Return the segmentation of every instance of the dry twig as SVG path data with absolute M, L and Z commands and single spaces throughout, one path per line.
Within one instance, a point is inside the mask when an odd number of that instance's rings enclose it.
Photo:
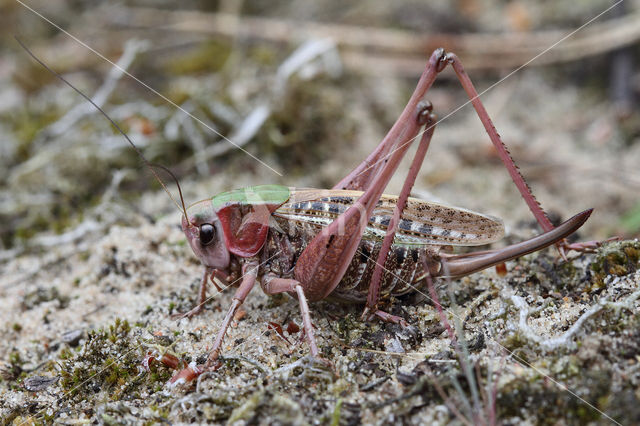
M 287 43 L 312 39 L 332 39 L 341 50 L 342 57 L 347 67 L 366 72 L 385 70 L 401 74 L 414 75 L 422 70 L 426 56 L 437 47 L 443 47 L 463 57 L 467 70 L 513 68 L 523 64 L 571 32 L 573 29 L 545 30 L 533 32 L 513 32 L 497 34 L 418 34 L 410 31 L 310 22 L 303 23 L 280 19 L 243 16 L 239 18 L 225 13 L 207 13 L 191 11 L 162 10 L 153 8 L 131 8 L 129 18 L 138 27 L 145 26 L 181 32 L 223 36 L 227 37 L 264 40 L 276 43 Z M 594 23 L 557 46 L 531 64 L 538 66 L 573 61 L 619 49 L 637 42 L 640 38 L 640 13 L 636 12 L 600 23 Z M 121 26 L 122 22 L 112 21 L 113 26 Z

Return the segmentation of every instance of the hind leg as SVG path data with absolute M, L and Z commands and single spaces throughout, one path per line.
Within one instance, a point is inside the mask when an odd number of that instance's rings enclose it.
M 406 326 L 407 324 L 405 320 L 399 317 L 391 315 L 378 309 L 379 296 L 382 276 L 385 263 L 395 237 L 399 221 L 418 173 L 424 160 L 428 148 L 435 128 L 436 116 L 429 109 L 429 120 L 425 123 L 426 129 L 423 133 L 417 150 L 392 215 L 376 262 L 374 271 L 369 286 L 369 290 L 366 305 L 362 315 L 363 319 L 370 319 L 374 315 L 386 322 L 391 322 L 400 324 Z

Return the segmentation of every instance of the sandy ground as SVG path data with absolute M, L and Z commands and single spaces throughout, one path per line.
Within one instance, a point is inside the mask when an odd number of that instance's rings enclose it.
M 637 111 L 622 121 L 607 91 L 607 67 L 596 60 L 562 66 L 524 69 L 494 87 L 481 98 L 543 207 L 560 219 L 592 206 L 596 211 L 579 233 L 579 240 L 600 240 L 620 234 L 625 241 L 607 245 L 595 254 L 574 254 L 564 263 L 552 249 L 508 263 L 504 277 L 492 269 L 452 282 L 438 282 L 438 293 L 452 326 L 458 320 L 467 348 L 453 345 L 429 297 L 419 294 L 391 301 L 388 309 L 407 318 L 412 328 L 359 321 L 361 307 L 318 303 L 311 306 L 321 354 L 333 364 L 330 370 L 306 357 L 308 350 L 295 328 L 301 324 L 297 302 L 287 297 L 271 299 L 255 288 L 225 339 L 222 367 L 183 387 L 166 386 L 174 371 L 157 361 L 143 369 L 143 360 L 170 354 L 185 362 L 203 360 L 233 295 L 231 289 L 218 294 L 213 289 L 203 314 L 191 319 L 173 320 L 169 315 L 189 309 L 195 301 L 201 269 L 179 230 L 180 216 L 164 192 L 151 188 L 130 148 L 97 117 L 75 123 L 61 137 L 37 138 L 25 149 L 18 129 L 53 122 L 80 101 L 68 90 L 46 80 L 41 91 L 16 88 L 16 73 L 33 74 L 24 56 L 1 63 L 3 100 L 3 163 L 3 239 L 7 228 L 35 230 L 18 243 L 3 241 L 0 287 L 2 313 L 0 327 L 0 418 L 7 424 L 53 423 L 151 423 L 312 424 L 463 423 L 462 416 L 489 423 L 493 415 L 506 424 L 640 423 L 640 316 L 639 230 L 627 224 L 638 201 L 640 152 Z M 205 104 L 215 93 L 235 108 L 229 115 L 231 124 L 267 105 L 272 114 L 246 148 L 281 173 L 282 177 L 245 154 L 230 151 L 199 162 L 202 146 L 215 143 L 203 128 L 186 126 L 172 108 L 148 101 L 130 82 L 113 96 L 116 106 L 109 109 L 153 160 L 170 165 L 179 175 L 188 203 L 233 188 L 262 183 L 280 183 L 302 187 L 329 187 L 370 152 L 396 118 L 417 79 L 404 76 L 331 68 L 339 53 L 332 49 L 328 60 L 300 70 L 281 92 L 269 92 L 278 82 L 278 67 L 300 44 L 293 44 L 282 51 L 241 48 L 235 64 L 214 77 L 177 70 L 162 61 L 160 70 L 173 77 L 154 81 L 172 94 L 194 100 L 188 110 L 212 119 L 218 105 Z M 502 217 L 508 233 L 502 245 L 527 238 L 539 232 L 469 105 L 447 116 L 466 100 L 448 73 L 428 96 L 442 120 L 413 194 Z M 470 73 L 481 91 L 509 74 L 504 71 Z M 102 75 L 72 73 L 84 90 L 96 91 Z M 138 73 L 158 63 L 162 55 L 148 55 L 135 64 Z M 156 38 L 151 49 L 176 54 L 164 37 Z M 19 127 L 11 109 L 23 104 L 26 118 Z M 484 30 L 496 22 L 489 11 L 479 14 Z M 404 176 L 397 174 L 386 191 L 397 194 Z M 90 38 L 99 45 L 106 43 L 100 30 Z M 72 51 L 59 38 L 56 53 Z M 386 8 L 370 10 L 371 16 L 387 16 Z M 101 22 L 94 12 L 84 22 Z M 173 57 L 184 65 L 189 55 Z M 123 31 L 114 41 L 132 37 Z M 266 55 L 267 65 L 254 65 Z
M 297 301 L 287 298 L 272 300 L 256 289 L 249 297 L 225 340 L 223 368 L 202 376 L 196 383 L 176 388 L 165 385 L 173 371 L 156 363 L 148 373 L 141 367 L 145 355 L 171 353 L 186 361 L 203 359 L 232 296 L 230 291 L 212 295 L 203 313 L 192 319 L 172 320 L 169 314 L 188 309 L 195 299 L 200 269 L 188 253 L 174 217 L 149 226 L 111 228 L 109 234 L 88 246 L 66 245 L 44 256 L 24 256 L 8 264 L 3 271 L 2 304 L 6 318 L 1 331 L 4 351 L 2 398 L 2 418 L 15 424 L 40 420 L 68 423 L 85 419 L 106 422 L 170 421 L 191 422 L 326 423 L 338 418 L 343 422 L 448 422 L 455 419 L 432 384 L 443 386 L 453 404 L 472 397 L 468 390 L 459 395 L 452 386 L 451 376 L 468 388 L 460 372 L 456 354 L 433 306 L 410 297 L 393 303 L 391 310 L 408 318 L 412 328 L 359 321 L 360 308 L 319 303 L 312 306 L 321 354 L 334 365 L 331 373 L 306 359 L 307 349 L 296 330 L 277 332 L 279 324 L 286 331 L 291 323 L 300 324 Z M 463 321 L 469 347 L 468 363 L 479 368 L 480 389 L 497 392 L 496 408 L 481 403 L 483 416 L 495 410 L 503 421 L 526 422 L 545 416 L 572 422 L 608 420 L 588 403 L 624 424 L 635 419 L 638 378 L 638 316 L 640 272 L 625 273 L 638 267 L 639 242 L 609 247 L 609 254 L 579 256 L 568 263 L 559 262 L 553 253 L 535 254 L 508 265 L 509 273 L 501 278 L 492 269 L 439 287 L 451 322 Z M 606 264 L 610 274 L 593 272 L 596 264 Z M 449 294 L 454 294 L 458 304 L 453 308 Z M 563 390 L 564 385 L 583 400 Z M 116 326 L 126 320 L 130 327 Z

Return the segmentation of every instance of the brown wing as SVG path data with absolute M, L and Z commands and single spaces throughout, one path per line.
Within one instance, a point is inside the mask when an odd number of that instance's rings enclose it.
M 401 219 L 394 244 L 423 245 L 427 244 L 440 245 L 483 245 L 499 240 L 504 234 L 504 227 L 500 219 L 463 209 L 444 205 L 410 197 Z M 350 190 L 327 190 L 290 188 L 291 194 L 289 201 L 278 208 L 273 215 L 294 221 L 308 222 L 326 226 L 353 204 L 363 192 Z M 383 195 L 375 209 L 363 238 L 383 238 L 397 200 L 397 196 Z

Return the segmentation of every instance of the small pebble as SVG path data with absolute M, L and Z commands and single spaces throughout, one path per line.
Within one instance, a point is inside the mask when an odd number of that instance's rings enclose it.
M 23 387 L 28 391 L 33 392 L 37 392 L 45 390 L 48 387 L 58 381 L 59 377 L 33 376 L 32 377 L 26 378 L 23 382 Z
M 71 330 L 66 332 L 62 334 L 61 338 L 62 342 L 68 344 L 69 346 L 76 347 L 79 343 L 84 334 L 84 330 L 80 329 Z

